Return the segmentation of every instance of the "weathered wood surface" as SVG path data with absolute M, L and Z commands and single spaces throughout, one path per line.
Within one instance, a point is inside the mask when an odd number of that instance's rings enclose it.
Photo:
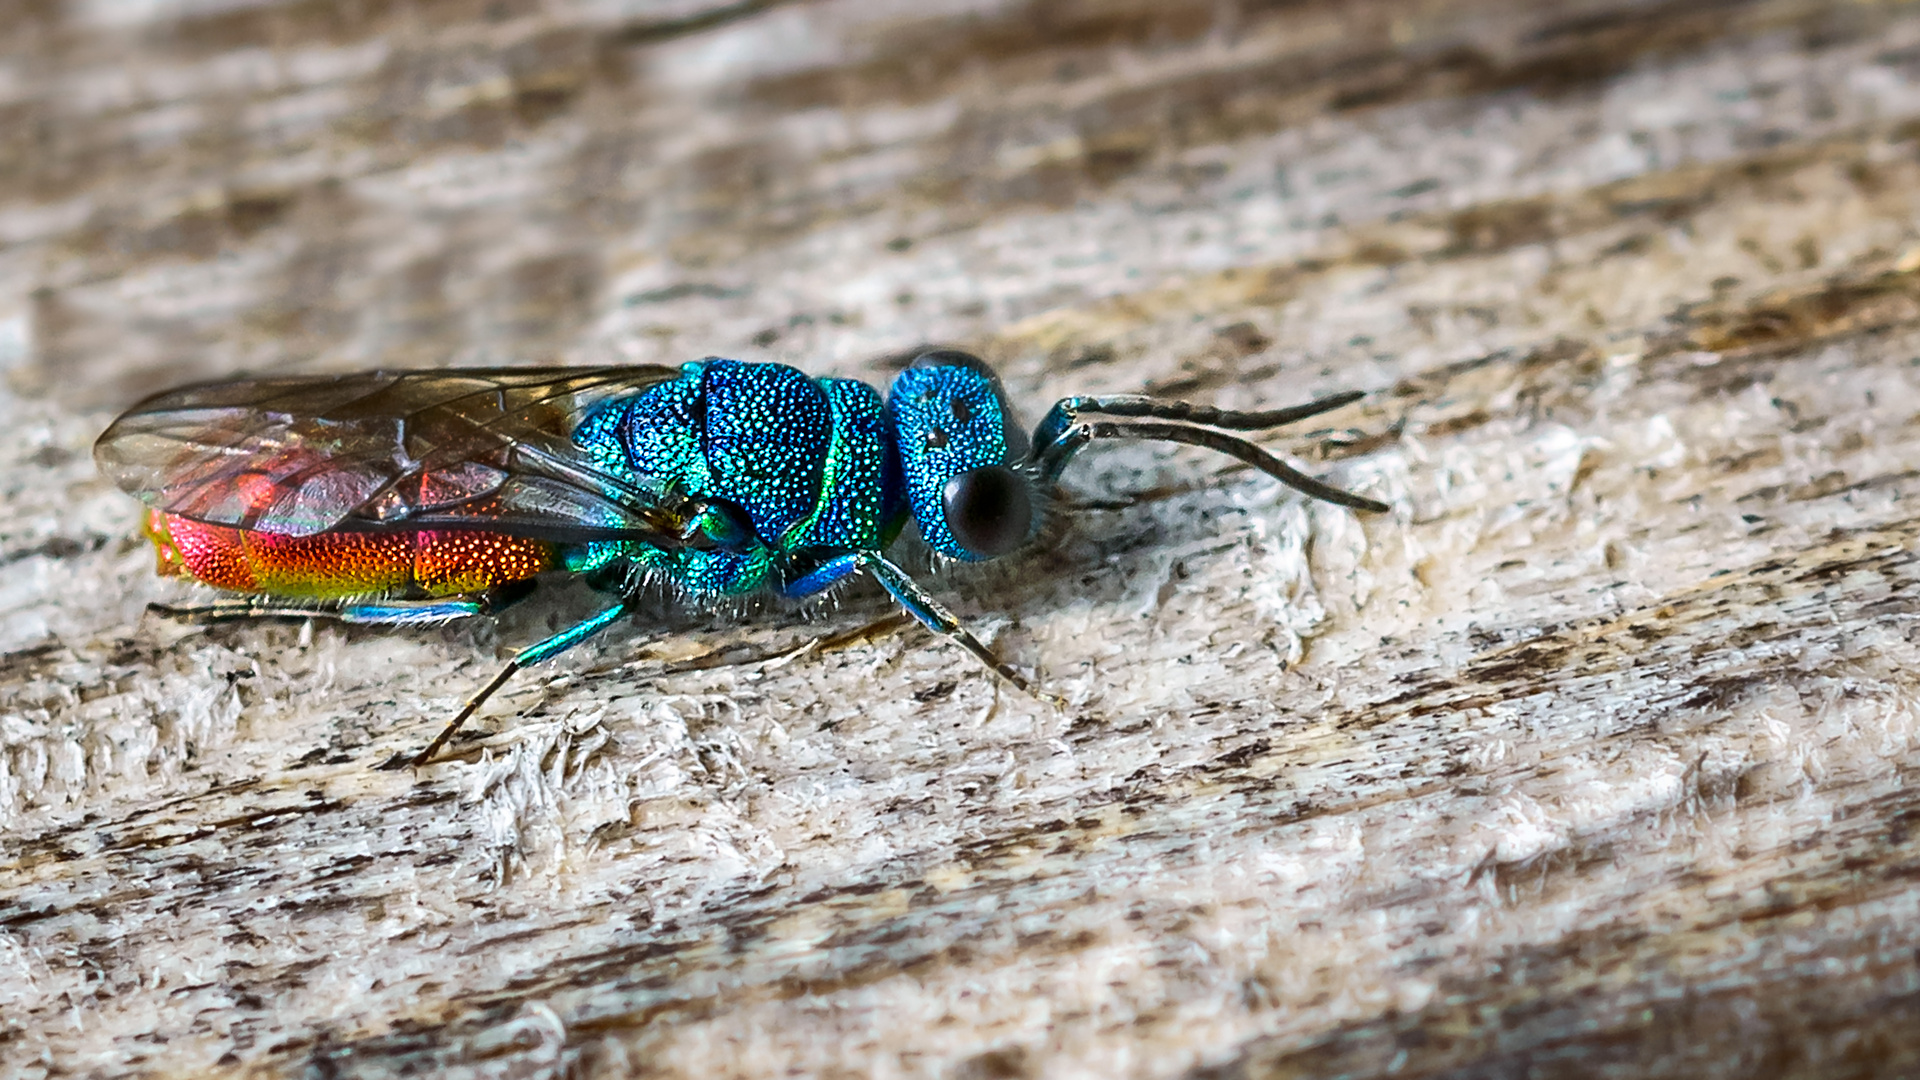
M 1920 1072 L 1920 703 L 1920 8 L 1797 0 L 933 4 L 20 0 L 0 7 L 0 476 L 0 1074 L 674 1076 L 1896 1076 Z M 1023 399 L 1137 388 L 1239 406 L 1352 387 L 1377 393 L 1282 446 L 1397 508 L 1374 521 L 1314 505 L 1198 452 L 1108 451 L 1073 478 L 1076 491 L 1132 504 L 1084 514 L 1065 546 L 1010 576 L 946 582 L 1006 655 L 1073 700 L 1064 713 L 1004 692 L 858 589 L 832 609 L 733 622 L 665 613 L 520 681 L 458 757 L 418 775 L 375 767 L 418 746 L 507 649 L 587 604 L 577 596 L 441 635 L 279 625 L 187 630 L 142 617 L 144 604 L 191 594 L 154 578 L 129 503 L 94 476 L 87 446 L 114 408 L 169 382 L 246 370 L 742 356 L 879 379 L 885 355 L 927 339 L 983 349 Z

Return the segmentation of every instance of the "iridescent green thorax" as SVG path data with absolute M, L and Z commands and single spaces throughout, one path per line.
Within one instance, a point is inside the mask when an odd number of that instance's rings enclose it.
M 885 548 L 901 524 L 897 459 L 886 425 L 882 400 L 873 388 L 859 381 L 829 378 L 817 380 L 829 401 L 832 435 L 822 460 L 813 512 L 784 537 L 781 546 L 789 551 L 820 547 L 874 552 Z
M 851 380 L 811 378 L 790 366 L 711 359 L 683 366 L 681 376 L 629 398 L 608 402 L 584 418 L 573 438 L 610 473 L 643 490 L 711 502 L 751 526 L 749 532 L 721 547 L 668 549 L 641 542 L 599 543 L 571 551 L 569 565 L 590 570 L 624 557 L 699 594 L 742 594 L 768 586 L 781 588 L 837 554 L 881 550 L 898 530 L 901 515 L 892 450 L 880 397 L 870 386 Z

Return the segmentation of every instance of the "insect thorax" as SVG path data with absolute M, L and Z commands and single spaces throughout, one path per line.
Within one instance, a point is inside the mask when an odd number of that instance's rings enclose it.
M 905 517 L 893 447 L 879 393 L 860 381 L 810 377 L 790 366 L 716 359 L 684 364 L 680 376 L 635 395 L 603 403 L 582 419 L 573 438 L 605 472 L 640 490 L 716 503 L 736 512 L 752 527 L 747 541 L 722 549 L 665 548 L 640 541 L 600 541 L 570 553 L 569 566 L 589 571 L 623 559 L 697 594 L 738 594 L 782 586 L 836 553 L 882 550 L 898 532 Z

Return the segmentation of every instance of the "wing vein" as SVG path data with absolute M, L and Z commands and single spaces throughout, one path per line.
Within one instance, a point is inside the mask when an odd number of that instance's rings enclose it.
M 624 393 L 638 393 L 680 375 L 683 369 L 656 365 L 569 369 L 494 368 L 248 380 L 185 387 L 148 398 L 113 423 L 96 444 L 96 458 L 119 486 L 159 509 L 218 524 L 302 535 L 355 523 L 355 527 L 505 529 L 535 536 L 630 536 L 662 541 L 657 519 L 647 517 L 663 496 L 600 467 L 573 436 L 587 411 Z M 403 482 L 458 468 L 468 462 L 500 467 L 500 483 L 471 485 L 471 494 L 452 502 L 435 502 Z M 510 488 L 516 478 L 533 484 Z

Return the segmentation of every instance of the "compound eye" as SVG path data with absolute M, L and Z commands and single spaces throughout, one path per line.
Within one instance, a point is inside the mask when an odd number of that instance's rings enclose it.
M 978 558 L 994 558 L 1018 548 L 1027 538 L 1033 522 L 1032 501 L 1028 483 L 1011 469 L 996 465 L 976 469 L 954 476 L 943 485 L 943 502 L 946 524 L 960 546 Z

